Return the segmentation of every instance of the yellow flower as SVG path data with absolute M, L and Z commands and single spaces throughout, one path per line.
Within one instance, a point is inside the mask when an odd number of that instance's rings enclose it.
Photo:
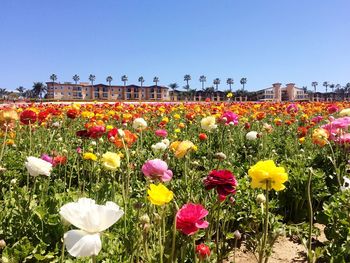
M 347 108 L 342 110 L 339 112 L 340 117 L 341 116 L 350 116 L 350 108 Z
M 83 159 L 88 160 L 96 161 L 97 160 L 97 156 L 94 154 L 90 152 L 86 152 L 88 153 L 84 153 L 83 158 Z
M 183 158 L 192 148 L 192 150 L 196 150 L 196 148 L 194 144 L 190 141 L 185 141 L 179 142 L 181 141 L 175 141 L 170 145 L 170 149 L 175 152 L 175 157 L 178 158 Z
M 178 114 L 174 114 L 174 119 L 180 119 L 182 117 Z
M 320 128 L 313 130 L 312 138 L 312 142 L 317 145 L 322 146 L 326 145 L 328 141 L 329 133 L 327 130 Z
M 272 159 L 265 161 L 260 161 L 249 169 L 248 174 L 252 179 L 251 184 L 252 188 L 260 188 L 270 190 L 271 188 L 277 191 L 281 191 L 281 190 L 285 189 L 284 183 L 288 180 L 288 176 L 283 167 L 277 167 Z
M 233 97 L 233 93 L 231 92 L 230 91 L 227 95 L 227 98 L 229 98 Z
M 19 118 L 18 114 L 14 109 L 10 109 L 8 110 L 2 110 L 0 113 L 0 122 L 6 122 L 17 121 Z
M 205 130 L 210 132 L 211 131 L 217 128 L 216 121 L 215 117 L 213 116 L 208 116 L 210 117 L 203 118 L 201 121 L 201 128 Z
M 103 154 L 101 160 L 102 164 L 105 169 L 113 171 L 117 170 L 120 166 L 120 154 L 111 152 L 105 152 L 107 153 Z
M 177 128 L 177 129 L 174 130 L 175 133 L 180 133 L 181 131 L 181 130 Z
M 113 129 L 113 126 L 111 125 L 107 125 L 106 128 L 107 131 L 109 131 Z
M 148 194 L 148 198 L 152 204 L 161 206 L 162 205 L 169 203 L 173 198 L 173 192 L 168 189 L 167 187 L 162 184 L 154 185 L 156 184 L 151 184 L 150 187 L 147 192 Z
M 87 111 L 83 111 L 81 114 L 82 117 L 85 118 L 90 118 L 94 117 L 95 114 L 92 112 Z

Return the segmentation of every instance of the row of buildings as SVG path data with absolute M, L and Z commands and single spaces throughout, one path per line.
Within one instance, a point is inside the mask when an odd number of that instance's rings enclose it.
M 90 83 L 84 82 L 74 84 L 69 82 L 60 83 L 54 82 L 47 82 L 47 98 L 57 100 L 100 100 L 113 101 L 117 100 L 146 101 L 178 101 L 182 100 L 203 101 L 209 98 L 213 101 L 222 101 L 227 100 L 227 92 L 217 91 L 213 90 L 209 91 L 191 91 L 191 92 L 175 90 L 169 90 L 169 87 L 156 85 L 149 86 L 127 85 L 123 86 L 99 84 L 91 85 Z M 311 99 L 305 90 L 300 88 L 296 87 L 294 83 L 289 83 L 284 86 L 280 83 L 274 83 L 272 86 L 255 92 L 247 92 L 244 96 L 240 96 L 240 100 L 263 101 L 305 101 Z

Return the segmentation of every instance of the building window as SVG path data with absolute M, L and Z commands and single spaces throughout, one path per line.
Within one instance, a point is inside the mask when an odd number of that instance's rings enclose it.
M 108 88 L 107 87 L 103 87 L 103 92 L 108 92 Z
M 121 99 L 121 94 L 118 94 L 118 98 Z
M 138 93 L 134 93 L 134 98 L 139 98 Z
M 108 93 L 103 93 L 103 97 L 106 98 L 108 97 Z
M 131 88 L 127 88 L 127 92 L 131 92 Z
M 160 99 L 161 98 L 161 94 L 157 94 L 157 98 Z

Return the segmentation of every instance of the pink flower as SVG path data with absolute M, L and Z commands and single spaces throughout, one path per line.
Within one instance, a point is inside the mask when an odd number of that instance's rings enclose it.
M 166 135 L 168 135 L 166 130 L 162 129 L 159 129 L 155 131 L 155 134 L 156 136 L 164 138 L 168 136 Z
M 298 112 L 298 108 L 297 105 L 292 103 L 293 104 L 289 104 L 286 109 L 286 110 L 289 114 L 292 113 L 296 113 Z
M 339 135 L 343 134 L 347 130 L 350 125 L 350 117 L 344 117 L 336 119 L 335 120 L 329 123 L 322 126 L 320 127 L 326 130 L 330 133 L 330 139 L 332 140 L 336 140 L 336 137 Z
M 237 125 L 238 123 L 238 119 L 239 119 L 238 115 L 230 111 L 227 111 L 223 113 L 221 117 L 221 120 L 227 124 Z
M 41 159 L 49 163 L 53 164 L 54 163 L 53 158 L 46 154 L 43 154 L 41 157 Z
M 167 163 L 162 160 L 158 159 L 153 159 L 155 160 L 148 160 L 142 167 L 142 171 L 145 176 L 150 178 L 152 180 L 159 180 L 163 182 L 166 182 L 171 180 L 173 175 L 172 171 L 168 169 L 168 167 Z
M 321 116 L 315 116 L 317 117 L 313 117 L 311 120 L 311 122 L 315 123 L 316 124 L 322 121 L 323 119 L 323 117 Z
M 186 235 L 192 235 L 198 231 L 199 229 L 203 229 L 207 228 L 210 224 L 206 221 L 202 219 L 209 214 L 208 213 L 208 212 L 202 205 L 198 204 L 197 204 L 190 203 L 186 204 L 177 212 L 176 217 L 176 228 L 180 231 Z
M 331 114 L 339 111 L 339 107 L 337 107 L 337 106 L 333 104 L 333 105 L 328 106 L 327 110 L 329 114 Z

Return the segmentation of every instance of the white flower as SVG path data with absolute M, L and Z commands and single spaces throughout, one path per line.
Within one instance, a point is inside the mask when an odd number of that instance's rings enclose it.
M 167 148 L 168 146 L 164 143 L 162 142 L 158 142 L 158 143 L 152 145 L 151 147 L 154 153 L 159 153 L 164 152 Z
M 72 202 L 62 206 L 59 213 L 67 221 L 78 228 L 80 230 L 70 230 L 64 234 L 64 242 L 69 253 L 71 255 L 75 257 L 80 257 L 96 255 L 100 252 L 102 246 L 100 237 L 100 233 L 108 228 L 118 221 L 124 213 L 114 202 L 108 202 L 104 205 L 97 205 L 94 200 L 87 198 L 81 198 L 76 202 Z
M 164 143 L 168 148 L 170 144 L 170 142 L 168 139 L 164 139 L 160 142 Z
M 118 131 L 118 135 L 122 138 L 126 137 L 125 136 L 125 132 L 121 129 L 116 130 Z
M 27 169 L 30 175 L 36 177 L 34 176 L 43 175 L 50 176 L 50 175 L 52 168 L 52 164 L 48 162 L 38 158 L 31 156 L 29 157 L 27 157 L 27 162 L 25 162 L 25 166 Z
M 341 191 L 344 191 L 350 189 L 350 179 L 346 177 L 343 177 L 344 181 L 343 184 L 344 185 L 340 187 Z
M 142 118 L 136 118 L 133 122 L 133 128 L 136 129 L 142 129 L 142 130 L 146 128 L 147 128 L 147 122 Z
M 210 117 L 203 118 L 201 121 L 201 128 L 209 132 L 217 128 L 216 121 L 215 117 L 213 116 L 208 116 Z
M 246 139 L 249 140 L 256 140 L 258 137 L 258 133 L 255 131 L 251 131 L 246 134 Z

